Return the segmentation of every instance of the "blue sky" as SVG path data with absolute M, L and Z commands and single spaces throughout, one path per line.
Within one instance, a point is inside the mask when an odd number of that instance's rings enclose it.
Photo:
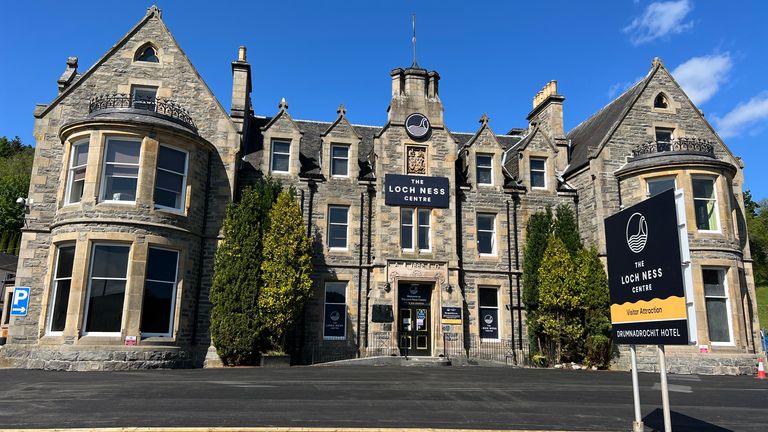
M 548 80 L 557 79 L 565 101 L 565 129 L 571 129 L 643 76 L 658 55 L 735 153 L 745 159 L 746 186 L 757 199 L 768 198 L 768 170 L 761 167 L 768 155 L 768 61 L 768 2 L 697 0 L 649 1 L 545 1 L 533 2 L 401 1 L 253 1 L 215 5 L 200 1 L 157 1 L 167 26 L 225 107 L 230 107 L 231 66 L 240 45 L 246 45 L 253 70 L 253 101 L 257 115 L 274 115 L 281 96 L 287 99 L 294 118 L 332 121 L 336 115 L 336 107 L 343 102 L 353 123 L 383 125 L 390 92 L 389 70 L 411 64 L 411 13 L 417 14 L 418 63 L 441 73 L 441 92 L 447 126 L 454 131 L 475 131 L 481 114 L 487 113 L 497 134 L 525 124 L 533 96 Z M 34 104 L 47 103 L 57 95 L 56 81 L 64 70 L 67 56 L 79 56 L 81 72 L 89 68 L 140 19 L 151 1 L 11 1 L 0 5 L 5 27 L 0 42 L 0 102 L 0 135 L 17 136 L 32 144 Z

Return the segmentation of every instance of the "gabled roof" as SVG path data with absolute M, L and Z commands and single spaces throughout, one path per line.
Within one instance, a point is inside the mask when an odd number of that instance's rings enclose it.
M 566 137 L 571 143 L 571 160 L 564 176 L 576 171 L 589 163 L 589 161 L 612 135 L 646 87 L 651 78 L 661 65 L 659 62 L 644 78 L 589 118 L 578 125 L 568 133 Z

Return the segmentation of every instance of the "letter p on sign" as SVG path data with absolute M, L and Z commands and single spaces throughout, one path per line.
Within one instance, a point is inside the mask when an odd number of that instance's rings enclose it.
M 30 291 L 30 287 L 15 287 L 14 290 L 11 307 L 11 316 L 26 316 L 27 314 Z

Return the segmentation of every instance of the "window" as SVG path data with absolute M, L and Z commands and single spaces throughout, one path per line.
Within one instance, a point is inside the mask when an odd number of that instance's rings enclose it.
M 155 182 L 154 197 L 155 205 L 159 207 L 179 210 L 183 209 L 185 197 L 187 162 L 187 152 L 161 145 L 159 147 Z
M 137 141 L 122 139 L 111 138 L 107 140 L 107 145 L 102 186 L 102 200 L 107 201 L 135 201 L 138 180 L 141 143 Z
M 152 111 L 156 111 L 156 101 L 157 87 L 139 87 L 137 86 L 132 88 L 132 108 Z
M 476 154 L 476 169 L 477 185 L 493 185 L 493 171 L 492 167 L 493 157 L 492 155 L 482 154 Z
M 332 249 L 347 249 L 348 223 L 348 217 L 349 207 L 331 206 L 328 211 L 328 246 Z
M 122 315 L 127 279 L 129 246 L 104 244 L 97 244 L 93 246 L 89 279 L 84 328 L 86 333 L 118 333 L 121 329 Z
M 420 251 L 429 251 L 431 248 L 431 234 L 430 229 L 431 209 L 423 209 L 401 208 L 401 223 L 400 236 L 401 248 L 404 250 L 413 251 L 415 242 Z M 416 229 L 414 233 L 414 218 L 416 218 Z
M 349 146 L 341 145 L 331 145 L 331 175 L 339 177 L 349 177 Z
M 710 342 L 714 344 L 731 344 L 730 305 L 725 284 L 725 271 L 721 269 L 703 269 L 702 272 L 709 338 Z
M 72 145 L 70 159 L 68 175 L 67 194 L 65 202 L 68 204 L 80 202 L 82 198 L 83 193 L 86 169 L 88 153 L 88 141 L 84 141 Z
M 271 172 L 280 172 L 287 173 L 289 172 L 290 150 L 290 142 L 274 140 L 272 143 L 271 166 Z
M 495 215 L 491 214 L 477 213 L 477 246 L 478 250 L 481 255 L 491 255 L 495 254 Z
M 663 93 L 660 93 L 655 97 L 654 102 L 654 108 L 668 109 L 668 104 L 667 99 L 664 95 Z
M 530 158 L 530 166 L 531 188 L 546 188 L 546 158 Z
M 655 128 L 655 137 L 657 143 L 668 143 L 672 141 L 672 137 L 673 135 L 674 129 L 666 128 Z
M 323 335 L 324 339 L 333 340 L 341 340 L 345 339 L 346 319 L 346 294 L 347 282 L 325 282 L 324 313 L 324 326 Z
M 670 189 L 675 189 L 675 177 L 663 177 L 660 178 L 647 179 L 648 195 L 650 197 L 657 195 Z
M 141 320 L 141 333 L 145 336 L 171 336 L 173 329 L 173 321 L 178 273 L 178 251 L 150 247 L 148 251 Z
M 144 48 L 139 50 L 139 53 L 136 58 L 136 61 L 140 61 L 147 62 L 156 63 L 160 62 L 155 49 L 152 45 L 148 45 Z
M 716 203 L 714 179 L 710 178 L 693 178 L 693 186 L 694 210 L 696 218 L 696 223 L 698 230 L 707 231 L 718 231 L 717 201 Z
M 66 321 L 71 283 L 75 249 L 74 245 L 66 245 L 57 247 L 56 263 L 50 300 L 47 330 L 49 334 L 61 333 L 64 329 Z
M 492 341 L 499 340 L 498 309 L 498 287 L 479 287 L 478 293 L 479 297 L 479 316 L 480 334 L 481 340 L 487 340 Z

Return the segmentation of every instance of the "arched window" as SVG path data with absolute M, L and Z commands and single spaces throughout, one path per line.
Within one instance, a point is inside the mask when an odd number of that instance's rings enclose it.
M 159 61 L 156 50 L 152 45 L 147 45 L 141 49 L 137 52 L 136 61 L 150 62 L 154 63 L 158 63 Z
M 654 108 L 658 108 L 667 109 L 668 107 L 668 102 L 666 96 L 662 93 L 660 93 L 655 97 L 654 102 Z

